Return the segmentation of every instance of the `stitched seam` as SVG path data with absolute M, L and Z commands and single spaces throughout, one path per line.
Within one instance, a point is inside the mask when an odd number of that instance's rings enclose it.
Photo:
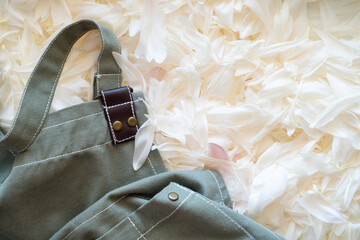
M 135 119 L 135 115 L 133 103 L 133 98 L 131 93 L 130 90 L 129 86 L 127 86 L 128 92 L 130 97 L 131 103 L 131 107 L 133 116 Z M 138 131 L 138 124 L 136 124 L 136 128 Z
M 174 210 L 167 216 L 159 221 L 154 225 L 147 231 L 138 238 L 136 239 L 138 240 L 145 236 L 148 233 L 154 228 L 162 222 L 172 216 L 185 202 L 193 193 L 194 192 L 190 192 L 188 196 L 177 206 L 175 210 Z
M 108 110 L 109 109 L 105 108 L 105 111 L 108 118 L 109 124 L 110 129 L 113 137 L 115 141 L 114 141 L 116 145 L 117 140 L 118 141 L 116 137 L 113 129 L 111 123 L 111 119 L 109 115 Z
M 122 73 L 110 74 L 105 74 L 107 73 L 99 74 L 98 72 L 97 76 L 100 77 L 104 75 L 111 76 L 118 76 Z
M 105 108 L 111 109 L 112 108 L 118 107 L 124 105 L 135 102 L 137 102 L 142 101 L 138 99 L 134 101 L 125 102 L 125 103 L 118 104 L 111 106 L 106 106 Z
M 48 100 L 43 116 L 41 121 L 35 133 L 27 145 L 22 149 L 19 151 L 21 152 L 27 149 L 33 142 L 35 138 L 39 132 L 47 116 L 48 110 L 50 107 L 52 101 L 51 101 L 60 76 L 66 61 L 69 54 L 72 49 L 73 46 L 77 40 L 83 36 L 84 35 L 80 35 L 72 42 L 67 52 L 60 68 L 58 72 L 48 99 Z
M 97 71 L 99 74 L 100 70 L 100 64 L 103 52 L 105 48 L 105 42 L 103 36 L 103 34 L 101 28 L 99 24 L 95 23 L 97 26 L 99 30 L 102 42 L 102 46 L 98 59 L 98 63 L 99 63 L 97 67 Z
M 96 94 L 98 95 L 100 91 L 99 88 L 99 81 L 100 81 L 98 73 L 97 72 L 96 81 L 97 89 L 97 93 Z
M 221 213 L 229 220 L 241 230 L 251 239 L 255 239 L 245 228 L 238 224 L 235 220 L 230 217 L 215 205 L 209 201 L 199 194 L 195 192 L 194 191 L 195 196 L 199 197 L 201 199 L 206 202 L 210 205 L 212 206 Z M 189 189 L 175 182 L 174 183 L 174 184 L 186 191 L 190 192 L 194 192 Z
M 114 226 L 113 226 L 108 230 L 104 233 L 101 233 L 103 234 L 99 237 L 95 239 L 102 239 L 107 235 L 110 233 L 124 222 L 127 218 L 125 218 L 122 220 Z
M 98 115 L 102 113 L 102 111 L 97 113 L 91 114 L 84 116 L 71 120 L 64 122 L 54 125 L 43 128 L 42 130 L 44 130 L 59 126 L 69 123 L 80 120 L 86 118 L 87 118 Z
M 270 229 L 264 228 L 269 232 L 279 240 L 281 239 L 276 235 L 276 234 L 269 230 Z
M 121 71 L 122 71 L 120 66 L 119 66 L 115 60 L 116 59 L 112 59 L 114 60 L 116 65 L 118 65 L 119 70 L 118 83 L 120 89 L 121 84 L 120 81 L 120 77 Z M 121 54 L 121 47 L 119 43 L 118 46 L 118 53 Z M 117 37 L 117 35 L 115 40 L 118 41 Z
M 110 141 L 97 145 L 80 150 L 64 154 L 52 157 L 37 161 L 21 165 L 16 166 L 13 168 L 18 168 L 32 165 L 36 165 L 36 164 L 45 162 L 51 160 L 61 157 L 67 156 L 78 153 L 86 151 L 90 149 L 99 147 L 105 145 L 106 145 L 112 142 L 113 141 Z
M 203 197 L 200 195 L 196 194 L 194 195 L 200 198 L 204 201 L 208 203 L 208 204 L 212 206 L 221 213 L 234 224 L 246 234 L 250 239 L 254 239 L 255 240 L 255 238 L 243 227 L 237 223 L 230 217 L 226 214 L 220 209 L 215 205 L 209 201 L 207 200 Z
M 143 235 L 136 226 L 130 218 L 131 217 L 127 217 L 127 218 L 130 222 L 140 235 L 141 237 Z M 146 240 L 147 240 L 144 236 L 142 237 Z
M 104 209 L 93 216 L 79 225 L 74 229 L 67 235 L 63 238 L 63 240 L 67 239 L 67 238 L 80 228 L 80 227 L 94 219 L 94 218 L 98 216 L 110 208 L 121 200 L 127 196 L 126 194 L 125 196 L 123 196 L 113 203 L 108 206 L 109 207 L 104 208 Z
M 134 135 L 133 135 L 129 137 L 124 139 L 118 140 L 115 141 L 118 143 L 120 143 L 133 138 L 136 136 Z
M 133 104 L 134 100 L 133 102 L 132 96 L 130 92 L 129 87 L 127 87 L 129 92 L 131 101 L 129 102 L 124 103 L 115 105 L 114 106 L 110 106 L 108 107 L 107 104 L 104 92 L 102 91 L 101 93 L 103 97 L 105 106 L 104 107 L 105 110 L 108 118 L 109 125 L 112 135 L 114 139 L 114 144 L 123 142 L 130 139 L 134 138 L 136 134 L 133 135 L 129 137 L 118 140 L 113 129 L 111 124 L 111 120 L 110 116 L 108 112 L 108 108 L 109 108 L 115 107 L 123 105 L 128 104 L 130 103 L 131 105 L 133 116 L 134 117 L 135 117 L 134 113 Z M 136 125 L 137 130 L 138 130 L 138 126 Z M 135 101 L 139 101 L 141 100 L 137 100 Z
M 117 224 L 113 226 L 105 232 L 103 233 L 101 233 L 103 234 L 99 237 L 95 239 L 102 239 L 107 235 L 113 231 L 127 220 L 127 216 L 126 218 L 122 219 L 120 222 L 116 223 Z M 130 197 L 132 196 L 136 196 L 135 197 L 138 195 L 131 195 Z M 126 197 L 129 197 L 129 196 L 130 195 L 126 195 Z M 147 200 L 149 200 L 148 198 Z
M 62 29 L 46 48 L 43 54 L 37 63 L 34 69 L 35 70 L 36 70 L 39 64 L 41 63 L 47 52 L 54 43 L 60 36 L 63 32 L 72 26 L 74 25 L 72 24 L 71 24 Z M 21 98 L 19 105 L 18 110 L 13 122 L 16 123 L 17 120 L 19 115 L 20 111 L 25 95 L 27 89 L 35 72 L 35 71 L 33 71 L 30 76 L 24 89 L 24 93 Z M 10 129 L 6 135 L 1 139 L 0 143 L 4 141 L 9 137 L 15 126 L 13 123 Z M 84 22 L 91 22 L 89 21 L 85 20 Z
M 96 77 L 95 82 L 96 80 L 96 85 L 97 91 L 96 89 L 96 94 L 99 94 L 100 90 L 99 84 L 100 80 L 101 77 L 104 76 L 117 76 L 118 86 L 119 89 L 121 87 L 120 78 L 121 74 L 121 70 L 119 66 L 119 73 L 113 74 L 102 74 L 96 73 Z
M 104 108 L 107 116 L 110 129 L 111 132 L 114 140 L 114 144 L 116 145 L 116 144 L 118 140 L 117 140 L 116 136 L 112 127 L 110 115 L 109 116 L 108 109 L 106 108 Z M 104 100 L 105 107 L 107 107 L 107 104 L 105 95 L 103 91 L 101 91 L 101 94 Z
M 98 74 L 100 72 L 100 64 L 103 52 L 105 47 L 105 43 L 101 29 L 100 25 L 96 23 L 97 26 L 99 30 L 101 38 L 102 44 L 101 50 L 98 58 L 97 71 Z M 99 86 L 99 78 L 97 77 L 97 93 L 98 95 L 100 91 Z M 100 75 L 96 75 L 98 76 Z
M 218 187 L 218 191 L 219 190 L 222 202 L 221 204 L 224 205 L 225 205 L 225 204 L 222 192 L 220 186 L 220 185 L 216 177 L 212 171 L 208 171 L 214 178 Z
M 103 35 L 103 32 L 101 30 L 100 25 L 96 23 L 96 24 L 98 27 L 102 41 L 102 46 L 100 54 L 98 60 L 99 63 L 97 67 L 97 71 L 99 74 L 100 70 L 100 64 L 103 52 L 105 48 L 105 43 Z M 98 95 L 100 90 L 99 87 L 99 78 L 97 81 L 97 93 Z M 120 80 L 118 75 L 118 85 L 120 88 Z M 121 50 L 119 45 L 118 47 L 118 51 L 120 55 Z M 119 70 L 119 75 L 121 74 L 121 70 L 120 66 L 118 66 Z M 101 74 L 104 75 L 113 75 L 111 74 Z M 117 41 L 118 41 L 118 39 L 114 39 Z M 116 75 L 118 74 L 113 74 Z
M 15 157 L 16 157 L 16 154 L 11 150 L 9 150 L 10 153 Z
M 121 74 L 120 73 L 118 74 L 100 74 L 96 73 L 96 80 L 95 78 L 96 83 L 97 93 L 95 94 L 99 94 L 100 90 L 99 83 L 101 81 L 101 77 L 106 75 L 107 76 L 117 76 L 117 84 L 118 82 L 117 87 L 120 88 L 121 86 L 120 82 L 120 78 Z M 104 81 L 103 79 L 102 81 Z
M 153 166 L 151 159 L 149 157 L 147 158 L 149 161 L 149 163 L 152 169 L 156 176 L 158 174 Z

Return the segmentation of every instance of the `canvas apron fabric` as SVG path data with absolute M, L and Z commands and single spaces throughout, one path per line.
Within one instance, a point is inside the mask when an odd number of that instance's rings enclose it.
M 24 91 L 14 123 L 8 132 L 0 131 L 0 239 L 173 239 L 283 239 L 274 233 L 232 210 L 229 196 L 222 178 L 216 171 L 187 171 L 167 172 L 157 151 L 151 151 L 144 165 L 137 171 L 133 171 L 132 162 L 134 147 L 134 140 L 122 142 L 118 144 L 113 143 L 101 101 L 95 100 L 74 106 L 49 114 L 49 110 L 59 77 L 67 57 L 74 43 L 87 32 L 95 29 L 99 30 L 102 41 L 102 48 L 99 55 L 97 73 L 94 80 L 94 96 L 106 90 L 121 87 L 121 71 L 112 56 L 112 52 L 120 52 L 120 46 L 116 37 L 110 30 L 91 20 L 82 20 L 65 27 L 49 45 L 32 73 Z M 131 94 L 139 126 L 145 122 L 146 107 L 142 100 L 143 96 L 141 92 L 136 92 Z

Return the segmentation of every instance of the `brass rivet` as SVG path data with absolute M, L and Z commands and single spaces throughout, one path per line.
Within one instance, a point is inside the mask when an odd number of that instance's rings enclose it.
M 113 123 L 113 127 L 115 131 L 120 131 L 122 129 L 123 125 L 120 121 L 116 121 Z
M 177 193 L 173 192 L 172 192 L 168 194 L 168 198 L 172 201 L 174 201 L 178 200 L 179 196 Z
M 131 127 L 135 127 L 137 124 L 137 119 L 134 117 L 130 117 L 128 120 L 128 125 Z

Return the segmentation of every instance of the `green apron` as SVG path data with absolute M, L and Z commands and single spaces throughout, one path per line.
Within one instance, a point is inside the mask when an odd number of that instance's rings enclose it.
M 99 29 L 102 41 L 102 47 L 98 60 L 98 67 L 94 82 L 94 97 L 103 91 L 121 87 L 121 71 L 112 56 L 112 52 L 120 52 L 120 46 L 116 37 L 110 30 L 91 20 L 82 20 L 65 27 L 50 44 L 36 66 L 25 88 L 14 123 L 7 133 L 0 132 L 0 239 L 168 239 L 282 239 L 281 237 L 231 209 L 231 202 L 223 180 L 216 171 L 185 171 L 167 172 L 157 151 L 151 151 L 144 165 L 137 171 L 133 171 L 132 162 L 134 147 L 134 140 L 114 144 L 112 140 L 102 103 L 98 99 L 71 107 L 49 114 L 49 110 L 58 80 L 67 57 L 74 43 L 89 30 Z M 141 92 L 130 93 L 139 125 L 145 122 L 146 105 L 140 100 L 144 97 Z

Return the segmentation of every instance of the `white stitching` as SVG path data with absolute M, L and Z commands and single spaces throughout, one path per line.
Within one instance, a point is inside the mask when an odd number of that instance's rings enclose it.
M 189 192 L 193 192 L 195 195 L 196 196 L 200 198 L 212 206 L 225 216 L 228 219 L 233 223 L 240 229 L 251 239 L 255 239 L 245 228 L 238 224 L 235 220 L 230 217 L 215 205 L 209 201 L 199 194 L 175 182 L 172 182 L 176 185 L 184 190 L 188 191 Z
M 72 24 L 71 24 L 63 28 L 55 37 L 50 43 L 47 47 L 39 60 L 36 65 L 30 76 L 28 81 L 27 82 L 23 92 L 24 92 L 22 96 L 19 104 L 17 113 L 9 130 L 5 136 L 0 140 L 0 143 L 4 142 L 11 134 L 15 126 L 20 113 L 20 112 L 26 92 L 35 72 L 39 65 L 42 61 L 48 51 L 53 45 L 56 40 L 60 37 L 63 32 L 72 27 L 83 22 L 87 22 L 92 24 L 96 24 L 99 27 L 94 21 L 90 20 L 81 20 L 76 23 Z M 85 32 L 83 35 L 79 36 L 79 37 L 75 42 L 81 37 L 85 34 Z M 70 49 L 70 51 L 72 47 L 71 45 Z M 29 146 L 32 143 L 30 142 Z M 99 30 L 101 33 L 100 29 Z M 121 73 L 121 68 L 120 71 Z
M 67 121 L 54 125 L 48 126 L 42 129 L 43 130 L 44 130 L 55 127 L 60 126 L 64 124 L 70 123 L 71 122 L 80 120 L 86 118 L 98 115 L 104 112 L 102 111 L 97 113 L 87 115 L 71 120 Z
M 211 174 L 214 178 L 218 187 L 218 191 L 219 190 L 222 202 L 221 204 L 224 205 L 225 205 L 225 204 L 222 192 L 218 181 L 216 177 L 212 171 L 207 171 L 211 173 Z
M 129 86 L 127 86 L 128 91 L 130 98 L 131 101 L 133 102 L 133 98 L 131 93 L 130 90 Z M 135 119 L 135 114 L 133 104 L 134 103 L 131 103 L 131 107 L 133 116 Z M 138 124 L 136 124 L 136 128 L 138 131 Z
M 113 128 L 111 124 L 111 119 L 109 115 L 108 110 L 107 108 L 104 108 L 107 116 L 108 118 L 108 119 L 110 130 L 115 141 L 115 145 L 117 141 L 118 141 L 114 132 Z
M 32 165 L 36 165 L 36 164 L 45 162 L 51 160 L 61 157 L 62 157 L 74 154 L 86 151 L 90 149 L 99 147 L 105 145 L 106 145 L 112 142 L 113 141 L 109 141 L 98 145 L 93 146 L 80 150 L 64 154 L 59 155 L 57 156 L 51 157 L 41 160 L 33 162 L 32 162 L 25 164 L 16 166 L 13 168 L 18 168 L 27 166 Z
M 107 108 L 104 108 L 108 119 L 110 130 L 113 137 L 115 141 L 114 142 L 115 146 L 118 141 L 114 132 L 113 128 L 111 124 L 111 119 L 109 115 L 108 110 Z
M 43 123 L 47 116 L 48 110 L 50 107 L 52 101 L 51 101 L 60 76 L 66 61 L 69 54 L 72 49 L 73 45 L 78 41 L 78 39 L 82 37 L 84 35 L 81 35 L 75 39 L 71 44 L 66 54 L 65 53 L 65 57 L 55 79 L 52 89 L 48 98 L 48 100 L 43 116 L 41 121 L 35 133 L 27 145 L 22 149 L 19 151 L 21 152 L 27 149 L 33 142 L 35 138 L 41 129 Z
M 276 235 L 276 234 L 269 230 L 270 229 L 264 228 L 269 232 L 279 240 L 281 239 Z
M 9 150 L 10 153 L 15 157 L 16 157 L 16 154 L 11 150 Z
M 114 142 L 115 146 L 117 142 L 118 141 L 115 134 L 113 129 L 112 127 L 110 115 L 109 116 L 108 109 L 106 108 L 104 108 L 108 118 L 108 121 L 110 129 L 111 132 L 114 140 L 115 140 Z M 104 92 L 102 91 L 101 90 L 101 94 L 104 100 L 105 107 L 107 107 L 107 104 Z
M 122 139 L 118 140 L 113 129 L 111 125 L 111 120 L 110 116 L 108 112 L 108 108 L 112 108 L 115 107 L 123 105 L 130 103 L 131 104 L 133 116 L 135 117 L 134 113 L 133 104 L 134 102 L 141 101 L 139 100 L 133 101 L 132 96 L 130 92 L 129 87 L 127 87 L 129 92 L 131 101 L 129 102 L 124 103 L 115 105 L 114 106 L 110 106 L 108 107 L 106 101 L 105 95 L 103 91 L 101 91 L 101 94 L 104 100 L 104 102 L 105 106 L 103 107 L 105 110 L 107 115 L 110 128 L 112 134 L 114 139 L 115 144 L 118 143 L 120 143 L 130 139 L 134 138 L 136 134 L 133 135 L 129 137 Z M 138 126 L 136 125 L 137 130 L 138 130 Z
M 126 221 L 128 217 L 127 217 L 123 219 L 115 225 L 113 226 L 105 232 L 103 233 L 101 233 L 103 234 L 99 237 L 95 239 L 104 239 L 104 237 L 113 231 L 115 230 L 113 229 L 115 229 L 124 223 L 124 221 Z M 140 196 L 131 194 L 131 197 L 142 197 L 144 196 Z M 125 196 L 129 197 L 128 195 Z M 150 199 L 145 199 L 148 200 Z M 141 236 L 141 233 L 140 234 Z
M 255 238 L 243 227 L 237 223 L 230 217 L 226 214 L 220 209 L 215 205 L 203 197 L 199 194 L 196 194 L 194 195 L 200 198 L 212 206 L 220 212 L 233 223 L 247 235 L 250 239 L 254 239 L 255 240 Z
M 109 109 L 124 105 L 135 102 L 137 102 L 142 101 L 138 99 L 134 101 L 131 101 L 119 104 L 111 106 L 107 106 L 104 108 L 108 108 Z
M 119 89 L 121 86 L 120 79 L 120 75 L 122 71 L 122 70 L 120 66 L 118 66 L 119 70 L 118 83 Z M 119 43 L 118 46 L 118 53 L 121 54 L 121 47 Z M 115 64 L 118 65 L 116 61 L 115 60 Z M 116 36 L 116 41 L 118 41 L 117 37 Z
M 97 76 L 100 77 L 104 75 L 109 76 L 117 76 L 121 75 L 121 73 L 109 74 L 104 73 L 100 74 L 98 72 Z
M 97 66 L 97 71 L 99 74 L 100 70 L 100 64 L 103 52 L 105 48 L 105 40 L 104 42 L 103 34 L 101 30 L 101 26 L 99 24 L 95 23 L 97 26 L 99 30 L 102 42 L 102 47 L 98 58 L 98 62 L 99 64 Z
M 279 240 L 281 239 L 274 233 L 270 230 L 266 228 L 265 229 L 269 232 Z
M 37 63 L 27 82 L 23 92 L 25 93 L 22 96 L 19 104 L 17 113 L 15 117 L 12 125 L 10 129 L 6 135 L 0 140 L 0 143 L 4 141 L 9 137 L 15 126 L 15 124 L 19 115 L 20 111 L 25 95 L 25 94 L 33 76 L 33 75 L 38 67 L 38 66 L 42 61 L 50 47 L 52 46 L 58 37 L 60 37 L 61 33 L 63 32 L 72 26 L 74 25 L 72 24 L 71 24 L 62 29 L 55 37 L 50 43 L 45 50 L 43 54 Z M 85 20 L 84 22 L 91 22 L 86 20 Z
M 158 174 L 153 166 L 151 159 L 149 157 L 147 158 L 149 161 L 149 163 L 152 169 L 156 176 Z
M 159 221 L 154 225 L 147 231 L 138 238 L 136 239 L 138 240 L 140 239 L 148 233 L 159 224 L 173 215 L 184 203 L 193 193 L 194 192 L 190 192 L 188 196 L 177 206 L 175 210 L 173 210 L 170 214 Z
M 64 240 L 68 238 L 68 237 L 76 231 L 82 226 L 96 217 L 107 210 L 108 209 L 121 200 L 128 195 L 124 195 L 126 196 L 123 196 L 116 201 L 111 204 L 107 207 L 93 216 L 89 219 L 85 221 L 79 225 L 74 229 L 67 235 L 62 239 Z
M 105 48 L 105 43 L 103 35 L 103 31 L 102 33 L 100 25 L 96 23 L 97 27 L 98 26 L 100 34 L 102 41 L 102 46 L 101 51 L 99 55 L 98 62 L 99 63 L 97 67 L 97 72 L 100 73 L 100 64 L 103 52 Z M 97 77 L 97 93 L 98 95 L 100 90 L 99 87 L 99 81 L 100 81 Z M 121 70 L 120 66 L 118 66 L 119 70 L 119 74 L 121 74 Z M 119 80 L 119 76 L 118 79 L 118 85 L 120 88 Z M 101 74 L 104 75 L 111 75 L 109 74 Z M 119 53 L 120 55 L 120 50 Z M 97 75 L 100 76 L 102 75 Z
M 133 226 L 141 236 L 143 235 L 136 226 L 130 218 L 131 217 L 127 217 L 127 218 Z M 147 240 L 144 236 L 142 237 L 146 240 Z
M 75 25 L 75 24 L 71 24 L 64 28 L 58 33 L 48 46 L 39 60 L 36 65 L 33 72 L 31 74 L 29 80 L 26 85 L 19 106 L 19 110 L 18 110 L 12 125 L 10 129 L 6 135 L 0 140 L 0 143 L 6 140 L 11 134 L 14 128 L 18 118 L 23 102 L 25 94 L 30 83 L 34 73 L 35 73 L 38 66 L 42 61 L 46 54 L 50 48 L 59 37 L 60 37 L 61 33 L 73 26 Z M 66 55 L 62 65 L 59 71 L 49 97 L 47 105 L 45 111 L 44 115 L 36 132 L 26 147 L 19 151 L 21 152 L 28 148 L 31 145 L 40 129 L 45 119 L 47 114 L 46 113 L 50 105 L 49 103 L 53 94 L 56 84 L 57 86 L 58 79 L 62 70 L 68 55 L 72 48 L 75 42 L 85 34 L 86 33 L 82 34 L 77 38 L 75 40 L 70 46 L 70 47 Z M 98 59 L 98 63 L 99 63 L 97 67 L 99 73 L 100 66 L 100 62 L 105 47 L 105 43 L 102 32 L 101 27 L 99 24 L 93 21 L 89 20 L 84 20 L 81 22 L 88 22 L 96 25 L 100 33 L 100 34 L 102 41 L 102 46 Z M 121 73 L 121 69 L 119 66 L 119 74 Z M 99 91 L 99 85 L 98 87 L 98 93 Z M 98 83 L 100 81 L 97 81 L 97 85 Z M 76 24 L 79 24 L 79 22 L 77 23 Z M 119 52 L 120 54 L 120 49 Z M 119 78 L 118 81 L 119 83 Z
M 99 77 L 97 76 L 99 76 L 97 73 L 96 79 L 97 91 L 96 93 L 98 96 L 99 92 Z
M 119 140 L 115 140 L 118 142 L 116 143 L 120 143 L 133 138 L 136 136 L 134 135 L 133 135 L 129 137 L 124 139 Z
M 101 30 L 101 26 L 97 23 L 95 21 L 95 23 L 98 27 L 102 41 L 102 47 L 98 60 L 99 63 L 102 61 L 100 61 L 104 50 L 105 48 L 105 43 L 103 35 L 103 32 Z M 121 52 L 120 45 L 118 45 L 118 53 L 120 54 Z M 100 71 L 100 66 L 99 66 L 100 64 L 98 64 L 97 70 L 99 74 Z M 120 66 L 118 66 L 119 70 L 119 74 L 121 74 L 121 70 Z M 103 75 L 118 75 L 116 74 L 100 74 Z M 118 41 L 117 36 L 115 40 L 114 38 L 114 40 Z
M 95 82 L 96 80 L 96 86 L 97 90 L 96 94 L 99 94 L 100 90 L 99 82 L 101 81 L 105 81 L 100 79 L 102 78 L 100 77 L 105 76 L 117 76 L 117 82 L 118 84 L 117 85 L 119 89 L 121 87 L 120 78 L 121 74 L 120 73 L 118 74 L 100 74 L 96 73 L 95 77 L 96 76 Z

